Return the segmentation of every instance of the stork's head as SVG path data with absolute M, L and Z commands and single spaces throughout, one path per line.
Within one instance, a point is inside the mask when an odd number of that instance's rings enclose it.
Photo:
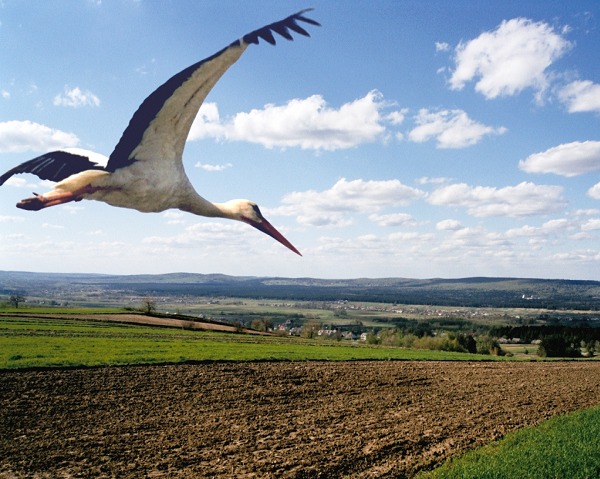
M 273 226 L 264 218 L 258 207 L 254 202 L 247 200 L 233 200 L 228 203 L 235 215 L 235 219 L 242 221 L 250 225 L 273 238 L 297 254 L 302 256 L 300 252 Z

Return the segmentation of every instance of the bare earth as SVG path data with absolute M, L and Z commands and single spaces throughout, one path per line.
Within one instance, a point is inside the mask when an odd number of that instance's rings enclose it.
M 600 404 L 600 362 L 514 363 L 415 362 L 282 362 L 264 363 L 215 363 L 211 364 L 0 372 L 0 478 L 268 478 L 396 478 L 411 477 L 420 469 L 433 467 L 449 457 L 494 440 L 520 427 L 536 424 L 552 416 Z

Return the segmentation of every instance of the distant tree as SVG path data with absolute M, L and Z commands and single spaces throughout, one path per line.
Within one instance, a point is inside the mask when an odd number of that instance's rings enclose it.
M 579 357 L 581 354 L 579 348 L 574 343 L 574 342 L 562 335 L 555 334 L 553 335 L 549 335 L 541 339 L 541 342 L 538 349 L 538 355 L 541 357 Z
M 256 319 L 251 322 L 251 328 L 260 331 L 265 332 L 273 328 L 273 323 L 271 319 L 267 318 L 264 318 L 260 319 Z
M 144 313 L 149 314 L 156 312 L 157 307 L 156 306 L 156 302 L 151 298 L 145 298 L 142 303 L 142 305 L 141 309 Z
M 484 335 L 478 336 L 477 343 L 477 353 L 480 354 L 500 356 L 504 356 L 505 354 L 500 345 L 497 339 L 491 336 Z
M 368 332 L 366 338 L 366 343 L 369 344 L 376 344 L 378 343 L 378 339 L 377 336 L 374 331 L 372 331 L 372 330 Z
M 468 335 L 466 341 L 467 352 L 474 354 L 477 353 L 477 343 L 473 336 L 472 335 Z
M 599 346 L 599 342 L 592 338 L 593 339 L 586 339 L 581 341 L 581 346 L 585 349 L 589 356 L 590 357 L 594 357 L 595 353 Z
M 18 308 L 20 303 L 24 302 L 25 301 L 25 297 L 19 294 L 12 294 L 9 299 L 9 303 L 16 308 Z
M 241 321 L 237 321 L 233 323 L 233 325 L 235 328 L 235 332 L 238 333 L 243 333 L 244 331 L 244 326 Z
M 389 346 L 401 346 L 401 342 L 402 340 L 403 334 L 401 330 L 397 328 L 385 328 L 380 331 L 379 336 L 379 341 L 382 345 Z
M 301 336 L 305 338 L 313 338 L 317 337 L 318 332 L 322 325 L 318 322 L 313 320 L 310 320 L 303 325 L 302 329 Z

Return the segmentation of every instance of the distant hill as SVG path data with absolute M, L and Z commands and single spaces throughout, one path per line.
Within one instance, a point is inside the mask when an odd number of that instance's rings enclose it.
M 386 278 L 331 279 L 236 276 L 216 274 L 175 273 L 152 275 L 119 275 L 44 273 L 0 271 L 0 295 L 7 296 L 16 292 L 28 296 L 59 295 L 63 297 L 79 292 L 92 290 L 97 294 L 118 295 L 129 294 L 153 296 L 170 296 L 177 295 L 238 297 L 317 301 L 351 300 L 408 304 L 484 307 L 524 307 L 558 309 L 600 310 L 600 281 L 479 277 L 452 279 L 435 278 L 429 279 Z

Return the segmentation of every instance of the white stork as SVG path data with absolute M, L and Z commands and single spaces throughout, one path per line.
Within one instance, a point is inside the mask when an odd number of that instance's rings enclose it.
M 297 21 L 319 26 L 318 22 L 304 16 L 308 9 L 249 33 L 213 55 L 177 73 L 148 96 L 134 114 L 109 158 L 99 154 L 80 149 L 67 149 L 50 152 L 16 166 L 0 177 L 0 186 L 14 174 L 31 173 L 42 179 L 58 182 L 50 192 L 21 200 L 16 206 L 23 209 L 36 211 L 51 206 L 84 199 L 103 201 L 113 206 L 135 209 L 144 212 L 158 212 L 173 208 L 207 217 L 219 217 L 242 221 L 269 235 L 300 256 L 299 251 L 263 217 L 257 205 L 253 201 L 239 199 L 220 203 L 209 202 L 197 193 L 186 175 L 182 161 L 182 156 L 188 133 L 201 105 L 209 92 L 229 67 L 234 64 L 250 44 L 258 44 L 260 38 L 275 46 L 274 32 L 288 40 L 293 40 L 290 30 L 305 36 L 311 36 Z

